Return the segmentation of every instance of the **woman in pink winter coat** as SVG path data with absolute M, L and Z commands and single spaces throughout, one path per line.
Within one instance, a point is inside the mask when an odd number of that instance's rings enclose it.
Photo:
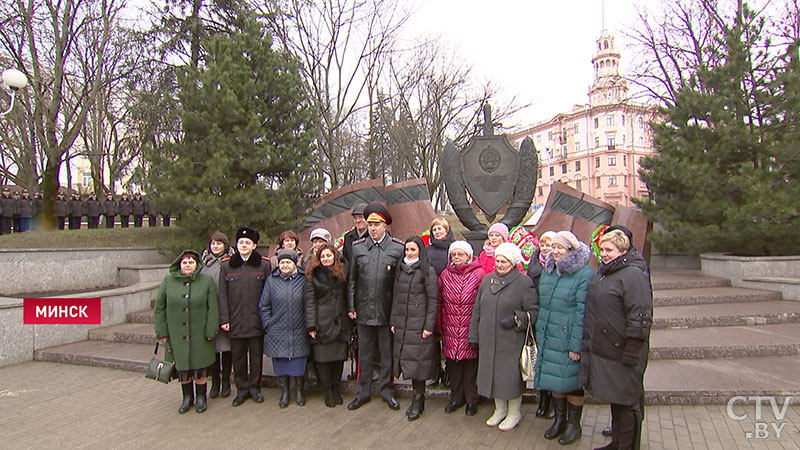
M 468 343 L 469 326 L 478 289 L 486 273 L 482 268 L 478 259 L 473 257 L 473 250 L 470 244 L 465 241 L 455 241 L 448 247 L 449 262 L 439 278 L 439 302 L 440 308 L 438 318 L 439 325 L 442 335 L 442 349 L 446 359 L 447 369 L 451 385 L 451 394 L 449 403 L 445 407 L 445 413 L 452 413 L 466 403 L 465 415 L 473 416 L 477 413 L 478 395 L 476 382 L 478 363 L 478 353 L 476 347 Z
M 485 243 L 483 249 L 478 258 L 483 270 L 487 274 L 494 272 L 496 268 L 495 261 L 495 250 L 501 243 L 510 242 L 509 235 L 509 229 L 506 224 L 499 222 L 492 225 L 489 229 L 487 233 L 488 238 Z M 523 265 L 518 263 L 517 267 L 521 272 L 525 273 Z

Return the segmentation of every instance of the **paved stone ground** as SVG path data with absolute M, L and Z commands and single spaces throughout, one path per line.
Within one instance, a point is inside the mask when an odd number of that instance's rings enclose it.
M 279 410 L 277 389 L 264 389 L 265 403 L 258 405 L 249 400 L 237 409 L 230 406 L 231 398 L 211 400 L 208 411 L 200 416 L 193 411 L 181 416 L 177 414 L 181 391 L 176 383 L 165 385 L 146 379 L 139 373 L 102 368 L 39 362 L 28 362 L 0 368 L 0 434 L 3 448 L 28 449 L 138 449 L 142 448 L 175 449 L 237 448 L 246 449 L 338 449 L 361 448 L 377 449 L 418 448 L 447 449 L 460 448 L 501 449 L 593 449 L 609 442 L 599 432 L 609 421 L 608 406 L 588 405 L 584 411 L 582 439 L 572 446 L 564 447 L 541 437 L 550 421 L 534 418 L 535 405 L 523 404 L 523 420 L 516 430 L 504 433 L 487 427 L 482 423 L 491 412 L 490 403 L 483 403 L 476 417 L 466 417 L 462 410 L 449 416 L 442 411 L 446 400 L 428 400 L 422 419 L 408 423 L 403 412 L 409 399 L 401 399 L 402 411 L 391 411 L 377 398 L 357 411 L 347 411 L 345 407 L 325 408 L 319 392 L 309 394 L 305 408 L 290 404 L 289 409 Z M 643 449 L 800 449 L 800 407 L 789 406 L 781 439 L 748 440 L 745 433 L 754 431 L 755 408 L 752 403 L 733 408 L 736 415 L 748 414 L 748 419 L 739 422 L 728 417 L 725 405 L 681 406 L 652 406 L 647 408 Z M 771 409 L 765 403 L 764 422 L 772 420 Z

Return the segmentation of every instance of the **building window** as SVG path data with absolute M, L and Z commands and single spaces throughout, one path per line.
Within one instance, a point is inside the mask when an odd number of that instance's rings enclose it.
M 601 188 L 602 187 L 601 184 L 601 177 L 597 177 L 596 180 L 596 186 L 597 188 Z
M 562 144 L 566 142 L 567 140 L 567 129 L 565 128 L 562 129 L 561 138 L 561 142 Z
M 627 167 L 627 155 L 623 155 L 623 160 L 622 158 L 623 164 L 623 166 Z
M 582 191 L 582 181 L 580 180 L 576 180 L 575 184 L 575 188 L 580 191 L 581 189 Z
M 552 131 L 548 131 L 548 141 L 552 141 Z
M 628 178 L 626 174 L 624 177 L 623 175 L 623 184 L 626 188 L 628 185 Z
M 575 150 L 576 152 L 580 151 L 580 142 L 575 142 Z
M 595 129 L 599 128 L 599 118 L 594 118 L 594 127 Z
M 542 177 L 542 170 L 540 167 L 538 170 L 538 178 L 541 179 Z
M 579 123 L 577 122 L 575 122 L 573 126 L 574 133 L 576 136 L 579 132 Z
M 575 170 L 576 172 L 581 170 L 581 162 L 582 161 L 578 160 L 576 161 L 575 162 Z
M 551 177 L 554 176 L 554 166 L 550 166 L 549 169 L 549 174 Z
M 92 183 L 91 173 L 82 173 L 81 177 L 82 181 L 82 186 L 87 187 L 91 185 Z
M 567 158 L 568 154 L 567 144 L 562 147 L 562 156 L 563 158 Z
M 606 119 L 607 126 L 614 126 L 615 124 L 614 117 L 612 114 L 611 116 L 607 116 Z
M 624 126 L 625 126 L 625 115 L 622 115 L 621 118 L 621 125 Z
M 608 137 L 607 136 L 607 141 L 608 149 L 610 150 L 614 150 L 615 148 L 615 138 L 612 136 Z
M 615 175 L 610 175 L 609 178 L 609 186 L 616 186 L 617 184 L 617 176 Z
M 643 136 L 639 136 L 639 142 L 641 146 L 642 144 L 643 146 L 644 142 Z
M 623 141 L 622 143 L 624 147 L 626 144 L 626 135 L 623 135 Z
M 538 194 L 539 196 L 543 196 L 543 188 L 544 187 L 540 186 L 538 188 Z
M 541 135 L 537 135 L 536 138 L 536 142 L 537 144 L 541 144 Z
M 640 180 L 640 187 L 645 188 L 647 187 L 645 180 L 641 179 Z
M 608 166 L 615 166 L 616 164 L 616 156 L 614 155 L 609 155 L 608 158 Z
M 599 137 L 595 137 L 595 148 L 599 147 L 600 143 L 599 145 L 600 140 L 599 142 Z
M 639 128 L 644 128 L 644 121 L 642 116 L 639 116 L 638 118 L 638 122 Z
M 561 168 L 562 174 L 566 174 L 568 170 L 567 165 L 566 163 L 562 163 L 561 166 Z
M 595 158 L 595 168 L 600 168 L 600 157 L 598 156 L 596 157 Z

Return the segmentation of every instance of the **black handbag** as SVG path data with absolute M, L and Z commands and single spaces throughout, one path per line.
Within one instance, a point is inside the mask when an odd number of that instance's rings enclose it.
M 155 346 L 154 355 L 151 359 L 145 375 L 145 377 L 167 384 L 173 378 L 174 366 L 174 362 L 167 362 L 158 358 L 158 350 L 159 342 L 157 341 Z

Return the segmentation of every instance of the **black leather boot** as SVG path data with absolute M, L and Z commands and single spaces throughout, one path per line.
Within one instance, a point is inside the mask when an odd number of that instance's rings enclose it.
M 226 398 L 231 395 L 231 383 L 232 361 L 232 355 L 231 351 L 221 352 L 221 397 Z
M 337 405 L 341 405 L 343 404 L 343 400 L 342 396 L 340 392 L 340 382 L 339 380 L 335 380 L 332 384 L 332 385 L 331 389 L 334 400 Z
M 220 353 L 215 353 L 215 363 L 210 366 L 208 370 L 209 375 L 211 379 L 211 388 L 209 394 L 209 398 L 218 398 L 220 391 Z
M 181 386 L 183 394 L 183 399 L 178 411 L 180 415 L 187 412 L 191 407 L 194 403 L 193 382 L 189 381 L 191 382 L 185 383 L 181 383 Z
M 544 390 L 539 391 L 540 398 L 538 407 L 536 411 L 536 417 L 545 417 L 551 409 L 551 401 L 552 397 L 550 391 Z
M 295 377 L 295 399 L 298 406 L 305 406 L 304 385 L 304 376 Z
M 415 397 L 413 400 L 411 409 L 408 415 L 408 420 L 413 421 L 418 419 L 424 410 L 425 397 L 423 396 L 419 397 Z
M 558 440 L 558 443 L 562 445 L 567 445 L 574 442 L 581 437 L 582 431 L 580 422 L 582 413 L 583 405 L 574 405 L 570 403 L 567 403 L 567 423 L 561 435 Z
M 196 390 L 196 399 L 195 408 L 197 413 L 202 413 L 206 411 L 207 407 L 207 400 L 206 396 L 207 388 L 207 383 L 202 384 L 195 384 Z
M 281 390 L 281 394 L 279 402 L 279 408 L 287 408 L 289 401 L 289 376 L 280 376 L 278 379 L 278 383 Z
M 554 422 L 553 423 L 544 434 L 544 437 L 551 440 L 559 436 L 564 430 L 566 422 L 566 404 L 567 402 L 566 397 L 552 397 L 552 403 L 554 408 L 555 414 Z

